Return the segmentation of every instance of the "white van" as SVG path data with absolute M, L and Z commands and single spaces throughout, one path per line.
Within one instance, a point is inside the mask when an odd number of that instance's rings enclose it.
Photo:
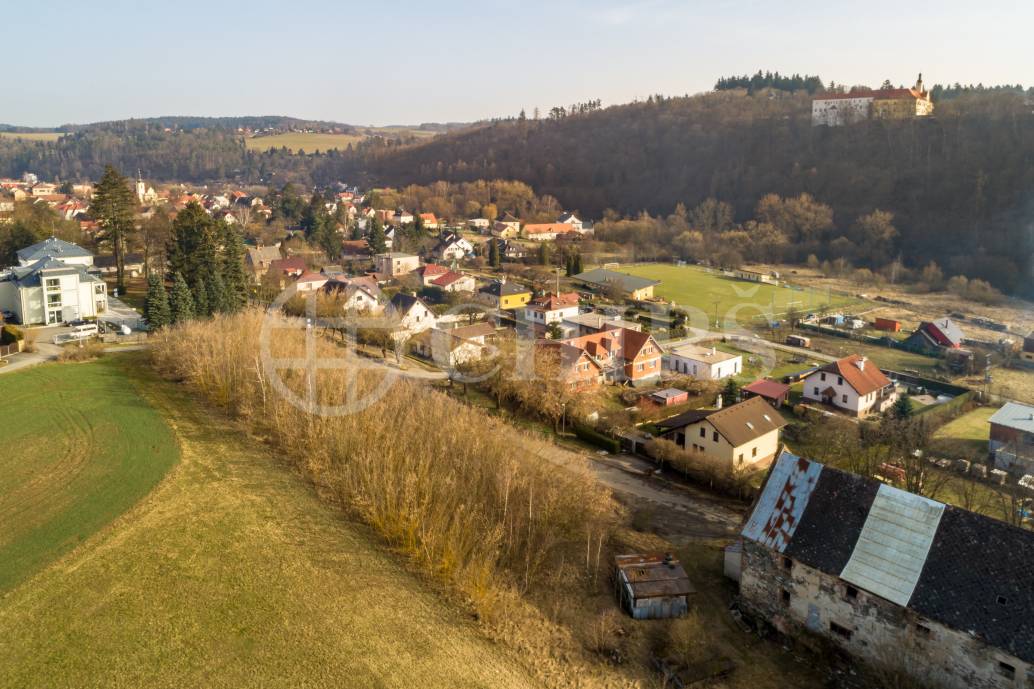
M 73 326 L 68 335 L 68 339 L 73 340 L 80 340 L 90 338 L 98 335 L 99 330 L 96 323 L 89 323 L 81 325 Z

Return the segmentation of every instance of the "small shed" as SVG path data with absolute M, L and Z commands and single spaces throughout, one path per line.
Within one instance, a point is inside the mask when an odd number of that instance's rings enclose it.
M 788 335 L 785 341 L 787 345 L 805 348 L 810 348 L 811 344 L 810 338 L 798 335 Z
M 745 398 L 757 396 L 761 397 L 774 407 L 778 408 L 784 405 L 791 388 L 790 385 L 766 379 L 759 379 L 741 389 Z
M 688 392 L 686 391 L 674 388 L 668 388 L 652 392 L 649 398 L 654 402 L 663 406 L 671 406 L 684 403 L 688 401 Z
M 874 321 L 874 328 L 877 330 L 891 332 L 900 332 L 902 327 L 900 321 L 893 319 L 876 317 Z
M 688 598 L 696 592 L 681 564 L 669 554 L 630 554 L 615 556 L 614 578 L 616 593 L 620 605 L 636 620 L 670 618 L 682 616 L 688 612 Z

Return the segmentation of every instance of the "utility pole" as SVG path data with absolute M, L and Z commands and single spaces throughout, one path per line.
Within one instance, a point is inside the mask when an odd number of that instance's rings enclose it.
M 715 315 L 714 326 L 716 330 L 719 329 L 719 323 L 718 308 L 722 300 L 714 300 L 713 302 L 715 310 Z

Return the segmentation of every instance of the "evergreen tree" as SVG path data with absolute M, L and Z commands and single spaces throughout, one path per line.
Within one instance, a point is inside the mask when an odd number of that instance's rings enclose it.
M 572 275 L 576 275 L 580 274 L 584 272 L 582 262 L 582 258 L 580 253 L 575 253 L 573 259 L 573 270 Z
M 552 260 L 552 248 L 548 242 L 543 242 L 539 248 L 539 255 L 538 257 L 540 265 L 550 265 Z
M 199 317 L 209 317 L 212 313 L 208 296 L 208 289 L 202 276 L 198 276 L 194 284 L 193 291 L 193 301 L 195 309 L 195 314 Z
M 897 400 L 891 408 L 890 414 L 893 418 L 901 420 L 907 419 L 913 415 L 913 405 L 911 400 L 909 397 L 902 395 Z
M 194 317 L 194 300 L 186 281 L 181 274 L 177 272 L 174 276 L 173 285 L 169 299 L 171 319 L 171 323 L 175 324 L 184 322 L 190 320 Z
M 170 306 L 163 279 L 156 271 L 148 276 L 148 289 L 144 307 L 144 314 L 145 318 L 152 329 L 158 329 L 168 325 L 171 321 Z
M 734 378 L 729 377 L 723 389 L 722 395 L 723 397 L 723 404 L 734 404 L 737 400 L 740 390 L 740 386 Z
M 101 181 L 96 185 L 90 208 L 100 227 L 97 243 L 110 245 L 115 259 L 116 269 L 116 284 L 121 294 L 125 291 L 124 263 L 128 240 L 135 230 L 134 217 L 135 199 L 127 179 L 123 176 L 111 165 L 106 165 Z
M 491 238 L 489 239 L 488 256 L 488 262 L 491 267 L 499 267 L 500 263 L 499 247 L 497 239 Z
M 212 236 L 214 221 L 197 202 L 192 202 L 178 213 L 172 224 L 172 235 L 167 249 L 170 273 L 180 272 L 188 283 L 195 286 L 199 277 L 212 267 L 215 246 Z
M 208 306 L 212 315 L 230 312 L 229 299 L 226 286 L 222 276 L 221 271 L 217 270 L 211 274 L 209 280 L 206 281 Z
M 243 240 L 240 234 L 234 227 L 226 224 L 223 230 L 223 247 L 222 278 L 225 285 L 226 299 L 226 308 L 228 312 L 238 312 L 246 305 L 249 286 L 244 264 L 244 247 Z
M 377 217 L 371 220 L 371 227 L 368 239 L 368 243 L 371 250 L 374 254 L 386 253 L 386 238 L 383 224 Z

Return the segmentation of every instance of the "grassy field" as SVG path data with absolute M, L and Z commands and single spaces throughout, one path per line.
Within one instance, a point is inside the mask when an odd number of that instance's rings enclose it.
M 63 136 L 63 133 L 55 132 L 0 132 L 0 138 L 18 139 L 32 141 L 54 141 Z
M 0 376 L 3 399 L 4 452 L 0 452 L 0 583 L 0 593 L 19 584 L 111 522 L 154 487 L 178 458 L 178 449 L 169 426 L 109 361 L 43 366 Z
M 841 357 L 856 353 L 866 356 L 877 363 L 881 368 L 899 371 L 914 370 L 924 375 L 934 374 L 939 360 L 928 356 L 903 350 L 865 343 L 850 339 L 816 334 L 812 331 L 798 330 L 796 333 L 810 338 L 813 350 L 826 354 Z
M 447 605 L 434 590 L 408 572 L 392 553 L 380 547 L 367 529 L 343 519 L 339 510 L 327 505 L 267 447 L 236 430 L 220 416 L 198 405 L 181 387 L 154 379 L 134 353 L 110 362 L 85 365 L 110 374 L 116 391 L 133 380 L 173 428 L 183 456 L 164 481 L 134 508 L 31 580 L 0 599 L 0 687 L 49 686 L 133 687 L 518 687 L 535 686 L 516 659 L 484 638 L 469 619 Z M 45 365 L 32 374 L 58 380 L 74 367 Z M 96 394 L 79 396 L 82 405 L 99 405 Z M 117 406 L 118 414 L 141 413 Z M 10 381 L 0 377 L 0 388 L 8 389 Z M 42 413 L 37 404 L 26 412 Z
M 933 435 L 935 453 L 952 458 L 982 459 L 987 455 L 988 449 L 989 426 L 988 421 L 996 410 L 992 407 L 980 407 L 963 414 L 937 430 Z
M 784 314 L 791 305 L 803 314 L 830 303 L 832 307 L 840 307 L 858 301 L 849 297 L 812 290 L 794 289 L 773 285 L 743 281 L 725 277 L 719 273 L 696 266 L 678 266 L 671 264 L 642 264 L 618 267 L 617 271 L 661 281 L 655 289 L 657 295 L 680 306 L 698 309 L 712 322 L 715 316 L 716 302 L 719 318 L 724 322 L 731 320 L 745 324 L 751 319 L 768 312 L 777 317 Z
M 366 135 L 319 133 L 296 133 L 292 132 L 269 136 L 253 137 L 245 140 L 247 148 L 251 150 L 263 151 L 285 147 L 294 152 L 303 150 L 307 153 L 322 152 L 334 149 L 345 149 L 350 144 L 355 144 L 365 139 Z

